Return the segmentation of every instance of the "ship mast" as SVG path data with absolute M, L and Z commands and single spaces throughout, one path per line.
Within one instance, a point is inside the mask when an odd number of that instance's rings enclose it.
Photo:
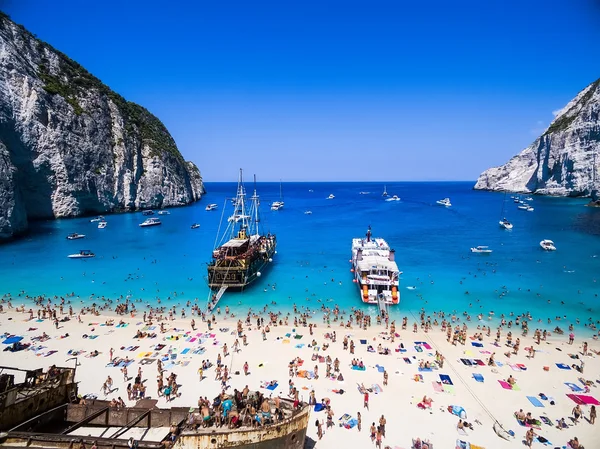
M 237 237 L 236 232 L 242 229 L 248 229 L 248 217 L 246 214 L 246 207 L 245 200 L 246 194 L 245 189 L 243 183 L 243 171 L 240 167 L 240 173 L 239 177 L 237 194 L 235 199 L 234 210 L 234 224 L 241 221 L 241 225 L 239 230 L 236 230 L 236 225 L 232 226 L 232 238 Z
M 259 224 L 260 220 L 259 213 L 259 198 L 257 194 L 256 187 L 256 175 L 254 175 L 254 188 L 252 198 L 253 215 L 254 227 L 254 233 L 255 235 L 259 235 Z

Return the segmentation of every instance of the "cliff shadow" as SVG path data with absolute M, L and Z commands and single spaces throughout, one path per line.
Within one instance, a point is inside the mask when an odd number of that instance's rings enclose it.
M 34 161 L 37 155 L 29 146 L 22 141 L 13 121 L 0 123 L 0 137 L 8 151 L 11 163 L 16 169 L 14 176 L 14 185 L 15 197 L 20 198 L 27 216 L 28 221 L 49 218 L 54 218 L 52 206 L 52 194 L 53 190 L 49 180 L 53 173 L 47 162 L 36 167 Z

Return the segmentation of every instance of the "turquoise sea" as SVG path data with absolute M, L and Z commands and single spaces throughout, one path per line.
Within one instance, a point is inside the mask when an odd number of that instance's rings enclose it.
M 386 183 L 388 193 L 402 197 L 400 202 L 387 202 L 382 199 L 383 183 L 283 183 L 284 208 L 277 212 L 271 211 L 268 204 L 279 199 L 280 183 L 260 183 L 256 186 L 261 199 L 261 226 L 278 236 L 278 250 L 273 265 L 253 286 L 242 293 L 226 293 L 219 304 L 236 310 L 259 309 L 275 300 L 277 310 L 291 310 L 294 304 L 317 309 L 322 305 L 339 304 L 341 308 L 364 307 L 350 273 L 350 239 L 363 236 L 370 224 L 374 235 L 385 238 L 395 250 L 402 274 L 400 306 L 391 312 L 400 317 L 420 310 L 453 312 L 488 313 L 531 312 L 535 319 L 563 317 L 559 326 L 580 319 L 582 323 L 600 320 L 600 209 L 585 207 L 587 200 L 533 196 L 534 212 L 519 211 L 508 194 L 472 191 L 473 182 L 437 183 Z M 210 294 L 205 282 L 206 266 L 215 245 L 220 222 L 233 212 L 229 199 L 236 194 L 236 183 L 206 183 L 207 194 L 195 205 L 170 209 L 170 215 L 160 216 L 163 226 L 139 228 L 144 218 L 141 213 L 107 215 L 107 229 L 100 229 L 87 218 L 67 219 L 35 223 L 28 237 L 0 246 L 0 293 L 61 296 L 74 292 L 73 302 L 92 302 L 98 297 L 130 297 L 150 304 L 181 305 L 189 300 L 205 304 Z M 71 260 L 65 256 L 88 248 L 97 254 L 95 259 Z M 553 239 L 558 250 L 544 253 L 538 243 L 543 239 Z M 472 254 L 469 247 L 487 244 L 493 251 L 491 255 Z M 504 214 L 514 225 L 513 231 L 502 230 L 498 224 L 504 206 Z M 83 240 L 68 241 L 65 237 L 74 231 L 87 235 Z M 449 197 L 453 204 L 449 209 L 436 204 L 437 199 Z M 204 211 L 208 203 L 218 203 L 218 211 Z M 200 229 L 189 229 L 193 222 L 201 223 Z M 328 194 L 334 194 L 336 199 L 326 200 Z

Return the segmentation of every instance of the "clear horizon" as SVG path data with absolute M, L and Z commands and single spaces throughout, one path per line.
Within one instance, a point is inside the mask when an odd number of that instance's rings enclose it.
M 213 4 L 209 3 L 107 2 L 87 4 L 72 0 L 50 3 L 27 0 L 4 0 L 0 6 L 13 20 L 76 61 L 125 98 L 143 105 L 166 124 L 185 159 L 197 163 L 205 182 L 235 182 L 239 166 L 266 182 L 385 181 L 473 181 L 487 168 L 503 164 L 533 142 L 553 120 L 553 112 L 563 107 L 581 90 L 600 77 L 600 60 L 597 45 L 600 40 L 600 4 L 591 0 L 570 4 L 556 0 L 486 4 L 479 2 L 408 4 L 386 1 L 372 3 L 328 1 L 288 5 L 275 2 Z

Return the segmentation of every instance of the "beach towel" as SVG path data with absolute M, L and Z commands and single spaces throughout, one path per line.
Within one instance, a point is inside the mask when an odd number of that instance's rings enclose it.
M 542 436 L 538 436 L 537 435 L 536 440 L 542 444 L 549 446 L 553 446 L 551 442 L 544 437 Z
M 485 366 L 485 364 L 482 360 L 478 359 L 475 359 L 474 361 L 477 365 L 481 366 Z
M 546 424 L 551 426 L 553 425 L 551 420 L 546 416 L 542 416 L 544 415 L 540 416 L 541 421 Z
M 47 353 L 43 356 L 46 357 L 53 355 L 53 354 L 59 352 L 56 350 L 51 350 L 47 352 Z
M 409 359 L 411 358 L 405 357 L 402 359 L 406 362 L 404 363 L 410 364 L 413 362 Z
M 471 342 L 471 345 L 475 347 L 483 347 L 483 343 L 477 342 Z
M 455 393 L 455 391 L 454 386 L 450 385 L 443 385 L 444 392 L 450 394 L 454 395 Z
M 183 354 L 187 354 L 190 350 L 190 348 L 186 348 L 181 352 L 182 356 Z
M 362 344 L 367 344 L 367 340 L 365 339 L 361 339 L 360 342 Z
M 304 344 L 298 344 L 294 347 L 300 349 L 304 347 L 306 345 Z
M 372 388 L 373 393 L 377 394 L 382 393 L 383 390 L 379 384 L 374 384 L 373 383 Z
M 423 352 L 423 348 L 419 345 L 415 346 L 414 347 L 417 352 Z
M 478 382 L 484 382 L 484 378 L 482 374 L 477 373 L 473 373 L 473 378 Z
M 531 402 L 533 406 L 538 407 L 544 407 L 543 403 L 536 397 L 532 396 L 527 396 L 527 399 Z
M 444 391 L 443 386 L 440 382 L 437 382 L 433 381 L 432 384 L 434 391 L 438 392 L 442 392 Z
M 471 360 L 469 359 L 462 358 L 460 359 L 463 364 L 467 366 L 472 366 L 473 364 Z
M 521 371 L 520 367 L 517 367 L 519 366 L 513 364 L 509 364 L 509 365 L 513 371 Z
M 11 336 L 7 338 L 1 343 L 6 344 L 11 344 L 20 342 L 23 338 L 24 337 L 18 336 Z
M 508 390 L 512 390 L 512 386 L 507 382 L 502 380 L 498 380 L 498 381 L 502 387 L 503 388 Z
M 600 402 L 593 397 L 592 396 L 584 395 L 567 394 L 568 397 L 578 404 L 593 405 L 600 405 Z
M 583 392 L 584 390 L 584 389 L 573 383 L 565 382 L 565 386 L 566 385 L 574 392 Z
M 439 374 L 439 377 L 442 383 L 445 384 L 449 385 L 453 385 L 453 383 L 449 375 L 443 374 Z
M 362 371 L 366 371 L 366 367 L 364 365 L 362 368 L 357 365 L 356 366 L 352 366 L 351 369 L 354 370 Z
M 273 384 L 275 385 L 269 385 L 265 388 L 272 391 L 276 389 L 278 387 L 278 383 Z
M 303 337 L 303 335 L 299 334 L 298 334 L 293 337 L 296 339 L 302 339 Z
M 527 369 L 527 367 L 523 364 L 516 364 L 517 367 L 520 368 L 521 371 L 526 371 Z
M 376 367 L 378 371 L 378 372 L 383 373 L 385 370 L 384 366 L 376 365 Z
M 344 427 L 347 429 L 351 429 L 357 425 L 358 424 L 358 420 L 354 418 L 352 418 L 344 424 Z
M 430 372 L 434 370 L 431 368 L 423 368 L 420 367 L 419 366 L 418 371 L 423 372 Z
M 556 363 L 556 366 L 560 369 L 566 370 L 570 370 L 572 368 L 568 365 L 563 363 Z
M 318 403 L 314 405 L 314 410 L 315 412 L 319 412 L 323 410 L 325 408 L 324 404 L 320 403 Z

